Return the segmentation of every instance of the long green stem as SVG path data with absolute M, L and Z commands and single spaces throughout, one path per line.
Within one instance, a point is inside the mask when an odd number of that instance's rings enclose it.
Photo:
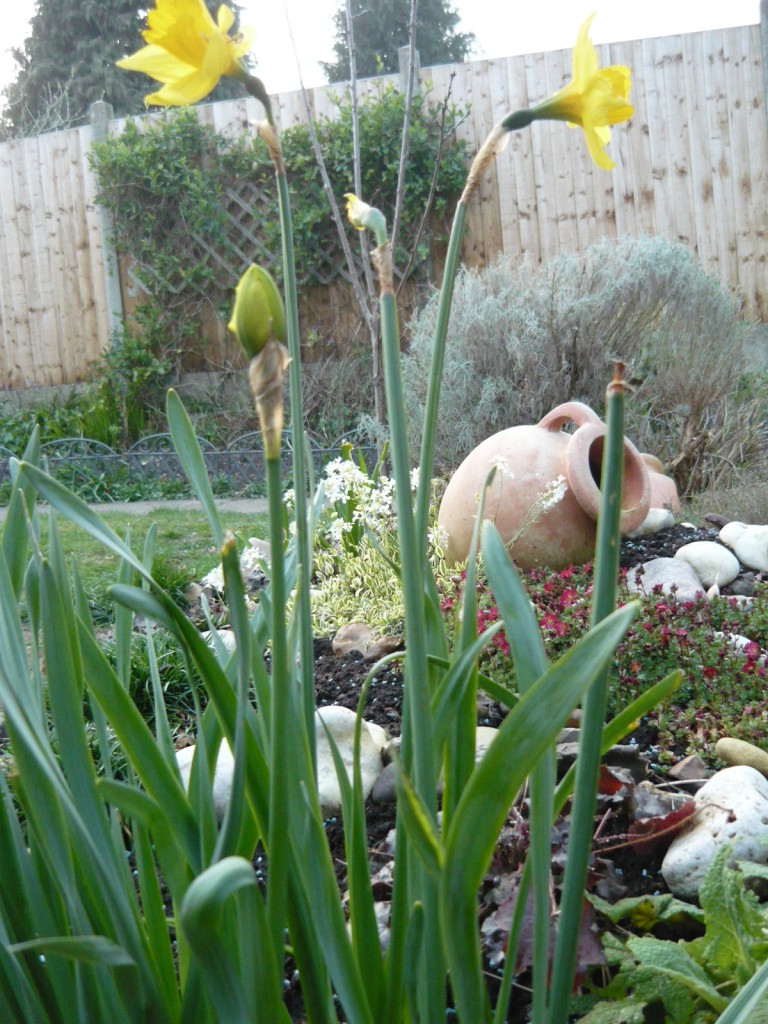
M 555 948 L 548 1018 L 549 1024 L 562 1024 L 566 1021 L 575 965 L 584 890 L 592 839 L 602 735 L 605 717 L 610 672 L 608 668 L 594 684 L 584 700 L 568 852 L 560 911 L 560 920 Z M 623 365 L 617 362 L 615 376 L 607 392 L 606 433 L 601 482 L 601 501 L 598 521 L 593 599 L 591 622 L 595 626 L 615 609 L 619 559 L 621 500 L 623 465 L 624 403 Z
M 307 494 L 308 482 L 303 428 L 304 424 L 301 372 L 301 356 L 292 221 L 286 173 L 282 170 L 277 176 L 283 255 L 287 338 L 287 345 L 291 361 L 288 368 L 290 400 L 295 502 L 296 539 L 299 556 L 297 570 L 297 606 L 299 629 L 300 671 L 302 698 L 307 733 L 313 764 L 316 768 L 314 717 L 315 713 L 313 638 L 310 592 L 312 553 L 312 540 L 309 527 Z
M 391 254 L 384 227 L 377 234 L 378 249 L 375 254 L 380 284 L 380 308 L 385 384 L 401 558 L 405 627 L 407 643 L 404 671 L 404 697 L 401 752 L 404 766 L 411 776 L 416 791 L 436 821 L 437 768 L 431 738 L 429 670 L 425 609 L 423 544 L 417 535 L 410 483 L 410 468 L 395 297 L 392 278 Z M 418 902 L 423 906 L 425 926 L 418 942 L 420 968 L 415 980 L 415 990 L 407 985 L 419 1008 L 420 1020 L 440 1019 L 444 1007 L 445 969 L 438 929 L 437 886 L 410 845 L 402 835 L 397 844 L 398 854 L 407 857 L 408 904 Z M 396 877 L 397 898 L 392 901 L 402 908 L 402 890 Z M 400 918 L 397 926 L 407 930 L 410 923 Z M 414 978 L 413 970 L 405 963 L 405 976 Z M 398 945 L 405 955 L 406 943 Z
M 285 826 L 284 807 L 287 793 L 292 793 L 290 754 L 290 741 L 293 713 L 292 686 L 292 666 L 289 657 L 285 616 L 286 594 L 283 550 L 282 487 L 280 457 L 266 459 L 270 535 L 270 594 L 272 618 L 271 683 L 271 704 L 268 723 L 270 742 L 269 807 L 268 838 L 269 874 L 267 889 L 267 910 L 275 955 L 282 946 L 287 910 L 287 875 L 289 860 L 289 831 Z
M 314 723 L 315 705 L 313 674 L 313 637 L 310 592 L 312 543 L 309 527 L 307 494 L 308 478 L 304 439 L 304 421 L 301 370 L 301 356 L 298 301 L 292 219 L 289 191 L 279 137 L 268 94 L 259 78 L 248 75 L 244 83 L 247 91 L 261 102 L 267 115 L 268 130 L 263 134 L 275 168 L 281 231 L 287 343 L 290 360 L 288 369 L 291 417 L 292 452 L 295 499 L 296 541 L 298 553 L 296 602 L 299 626 L 300 672 L 302 700 L 307 735 L 314 767 L 316 762 Z
M 427 655 L 424 604 L 423 570 L 410 490 L 410 468 L 405 423 L 405 412 L 402 387 L 394 293 L 383 293 L 380 301 L 385 379 L 390 429 L 390 446 L 394 478 L 401 560 L 405 623 L 407 642 L 405 669 L 407 673 L 403 717 L 403 760 L 408 769 L 413 765 L 413 779 L 416 790 L 430 807 L 434 802 L 436 775 L 433 754 L 428 738 L 430 734 L 430 707 L 428 685 L 429 669 Z
M 436 439 L 436 427 L 445 357 L 445 346 L 456 275 L 460 260 L 461 248 L 464 232 L 467 204 L 463 198 L 457 206 L 452 227 L 441 287 L 424 417 L 420 457 L 420 474 L 416 513 L 417 535 L 424 546 L 422 554 L 426 555 L 426 543 L 431 497 L 431 480 L 433 471 Z

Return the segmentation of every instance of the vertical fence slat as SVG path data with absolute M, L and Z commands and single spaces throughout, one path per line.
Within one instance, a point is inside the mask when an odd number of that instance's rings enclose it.
M 35 372 L 37 368 L 36 351 L 39 328 L 48 312 L 37 298 L 44 289 L 47 277 L 40 265 L 41 254 L 34 243 L 40 244 L 34 228 L 34 212 L 37 160 L 29 160 L 29 151 L 32 145 L 37 146 L 36 140 L 19 140 L 11 144 L 13 148 L 11 157 L 16 208 L 16 232 L 12 235 L 14 250 L 11 266 L 11 281 L 14 304 L 14 321 L 12 328 L 16 334 L 16 366 L 23 382 L 38 383 Z M 46 366 L 39 371 L 43 374 L 42 383 L 46 383 Z
M 740 224 L 741 230 L 750 230 L 754 253 L 751 264 L 741 269 L 746 276 L 739 281 L 746 300 L 746 308 L 753 314 L 761 312 L 764 320 L 768 319 L 768 253 L 765 248 L 768 238 L 768 227 L 766 213 L 768 190 L 768 117 L 766 113 L 768 69 L 764 69 L 759 37 L 755 38 L 752 28 L 743 28 L 742 32 L 744 52 L 749 55 L 744 67 L 748 83 L 748 102 L 746 110 L 748 118 L 749 159 L 748 164 L 751 186 L 750 198 L 744 197 L 744 206 L 750 211 L 746 221 Z M 755 223 L 755 210 L 760 212 L 760 219 Z M 768 21 L 765 26 L 765 33 L 768 37 Z
M 518 252 L 537 261 L 542 257 L 538 225 L 535 182 L 531 152 L 531 133 L 527 131 L 513 133 L 507 148 L 505 162 L 509 165 L 513 183 L 508 195 L 500 195 L 500 207 L 502 218 L 502 252 Z M 509 112 L 527 108 L 535 101 L 528 96 L 525 76 L 511 73 L 512 65 L 506 61 L 506 78 Z
M 724 280 L 733 281 L 737 280 L 735 273 L 737 266 L 735 238 L 734 207 L 731 179 L 732 171 L 732 158 L 730 142 L 730 128 L 724 88 L 723 72 L 723 56 L 716 33 L 705 33 L 701 35 L 702 58 L 707 102 L 706 112 L 712 146 L 710 160 L 715 213 L 718 229 L 717 245 L 719 274 Z
M 744 299 L 748 302 L 755 285 L 755 267 L 760 265 L 760 258 L 765 259 L 765 242 L 757 239 L 752 226 L 753 213 L 756 203 L 765 207 L 767 200 L 764 176 L 761 186 L 756 179 L 760 166 L 756 146 L 758 139 L 766 137 L 762 130 L 765 123 L 761 107 L 762 93 L 757 91 L 758 83 L 752 80 L 750 55 L 747 47 L 743 45 L 725 64 L 725 89 L 730 128 L 731 146 L 733 155 L 731 177 L 734 207 L 735 243 L 738 263 L 737 277 Z M 747 154 L 749 160 L 735 159 L 737 155 Z M 746 33 L 741 33 L 746 44 Z
M 36 369 L 41 372 L 46 368 L 47 378 L 39 382 L 48 385 L 59 384 L 71 379 L 77 368 L 77 348 L 64 342 L 64 337 L 72 337 L 71 308 L 78 303 L 79 276 L 73 265 L 77 243 L 76 221 L 69 180 L 67 133 L 60 130 L 37 138 L 37 162 L 40 190 L 34 201 L 45 226 L 43 234 L 47 244 L 41 245 L 38 240 L 39 264 L 38 288 L 44 310 L 42 317 L 42 329 L 36 332 Z M 80 344 L 84 335 L 81 322 Z

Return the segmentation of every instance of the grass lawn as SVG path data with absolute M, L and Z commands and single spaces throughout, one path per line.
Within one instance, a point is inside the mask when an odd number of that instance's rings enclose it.
M 153 523 L 157 525 L 153 561 L 153 576 L 174 596 L 179 596 L 190 581 L 197 581 L 217 564 L 219 557 L 204 514 L 197 510 L 183 510 L 170 506 L 139 515 L 104 508 L 100 513 L 112 529 L 124 539 L 130 530 L 130 544 L 138 556 L 142 554 L 147 533 Z M 107 588 L 116 581 L 119 559 L 78 527 L 59 515 L 57 523 L 65 556 L 76 565 L 87 594 L 93 606 L 106 610 L 109 604 Z M 244 542 L 250 537 L 267 537 L 267 515 L 221 512 L 222 524 Z M 44 545 L 48 528 L 47 515 L 43 514 L 41 520 Z

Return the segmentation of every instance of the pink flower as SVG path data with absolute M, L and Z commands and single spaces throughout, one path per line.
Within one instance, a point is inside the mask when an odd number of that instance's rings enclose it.
M 567 627 L 554 613 L 546 612 L 540 621 L 540 626 L 544 629 L 560 637 L 565 636 L 568 631 Z

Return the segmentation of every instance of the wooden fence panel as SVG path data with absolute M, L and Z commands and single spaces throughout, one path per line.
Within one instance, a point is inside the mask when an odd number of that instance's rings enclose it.
M 747 315 L 768 318 L 768 266 L 766 262 L 768 143 L 759 25 L 739 28 L 598 46 L 601 64 L 627 64 L 632 70 L 633 119 L 613 129 L 610 151 L 618 166 L 609 174 L 592 166 L 578 132 L 566 132 L 548 123 L 534 124 L 529 131 L 516 134 L 489 177 L 492 184 L 468 211 L 467 261 L 472 264 L 502 252 L 515 261 L 526 254 L 543 261 L 560 251 L 579 252 L 601 237 L 660 235 L 690 247 L 705 268 L 741 293 Z M 564 84 L 570 77 L 570 54 L 560 51 L 507 59 L 508 111 L 536 103 Z M 490 73 L 494 109 L 506 107 L 498 86 L 501 79 Z M 496 247 L 485 226 L 491 218 L 500 224 L 501 243 Z M 456 101 L 474 102 L 476 90 L 463 95 L 456 89 Z M 474 148 L 482 141 L 478 130 L 471 141 Z
M 601 64 L 627 64 L 632 70 L 633 120 L 614 129 L 610 151 L 618 166 L 608 174 L 593 166 L 579 133 L 543 121 L 513 135 L 468 211 L 465 259 L 470 266 L 481 266 L 502 252 L 516 262 L 526 255 L 541 262 L 561 251 L 578 252 L 602 237 L 660 235 L 688 246 L 707 270 L 741 292 L 747 314 L 768 319 L 768 202 L 768 126 L 759 25 L 598 46 Z M 0 389 L 66 383 L 81 379 L 109 343 L 109 323 L 104 276 L 104 257 L 93 178 L 86 160 L 92 132 L 87 127 L 0 144 Z M 472 111 L 457 131 L 474 153 L 492 127 L 506 112 L 536 104 L 570 80 L 570 51 L 553 52 L 422 69 L 421 82 L 439 103 L 450 89 L 453 102 Z M 201 120 L 233 135 L 252 130 L 264 113 L 251 97 L 197 107 Z M 275 97 L 276 118 L 282 128 L 305 120 L 305 100 L 296 92 Z M 315 117 L 333 116 L 345 85 L 311 90 L 307 100 Z M 220 323 L 205 325 L 218 357 L 227 358 L 229 348 Z M 336 288 L 320 320 L 346 307 Z M 136 292 L 123 271 L 122 286 L 128 308 Z M 382 80 L 360 82 L 362 96 L 382 88 Z M 319 310 L 317 294 L 306 297 L 306 308 Z M 120 132 L 123 121 L 113 121 L 109 130 Z
M 93 201 L 94 189 L 87 164 L 90 130 L 76 129 L 13 141 L 0 147 L 0 387 L 46 386 L 81 380 L 109 342 L 103 275 L 103 253 Z

